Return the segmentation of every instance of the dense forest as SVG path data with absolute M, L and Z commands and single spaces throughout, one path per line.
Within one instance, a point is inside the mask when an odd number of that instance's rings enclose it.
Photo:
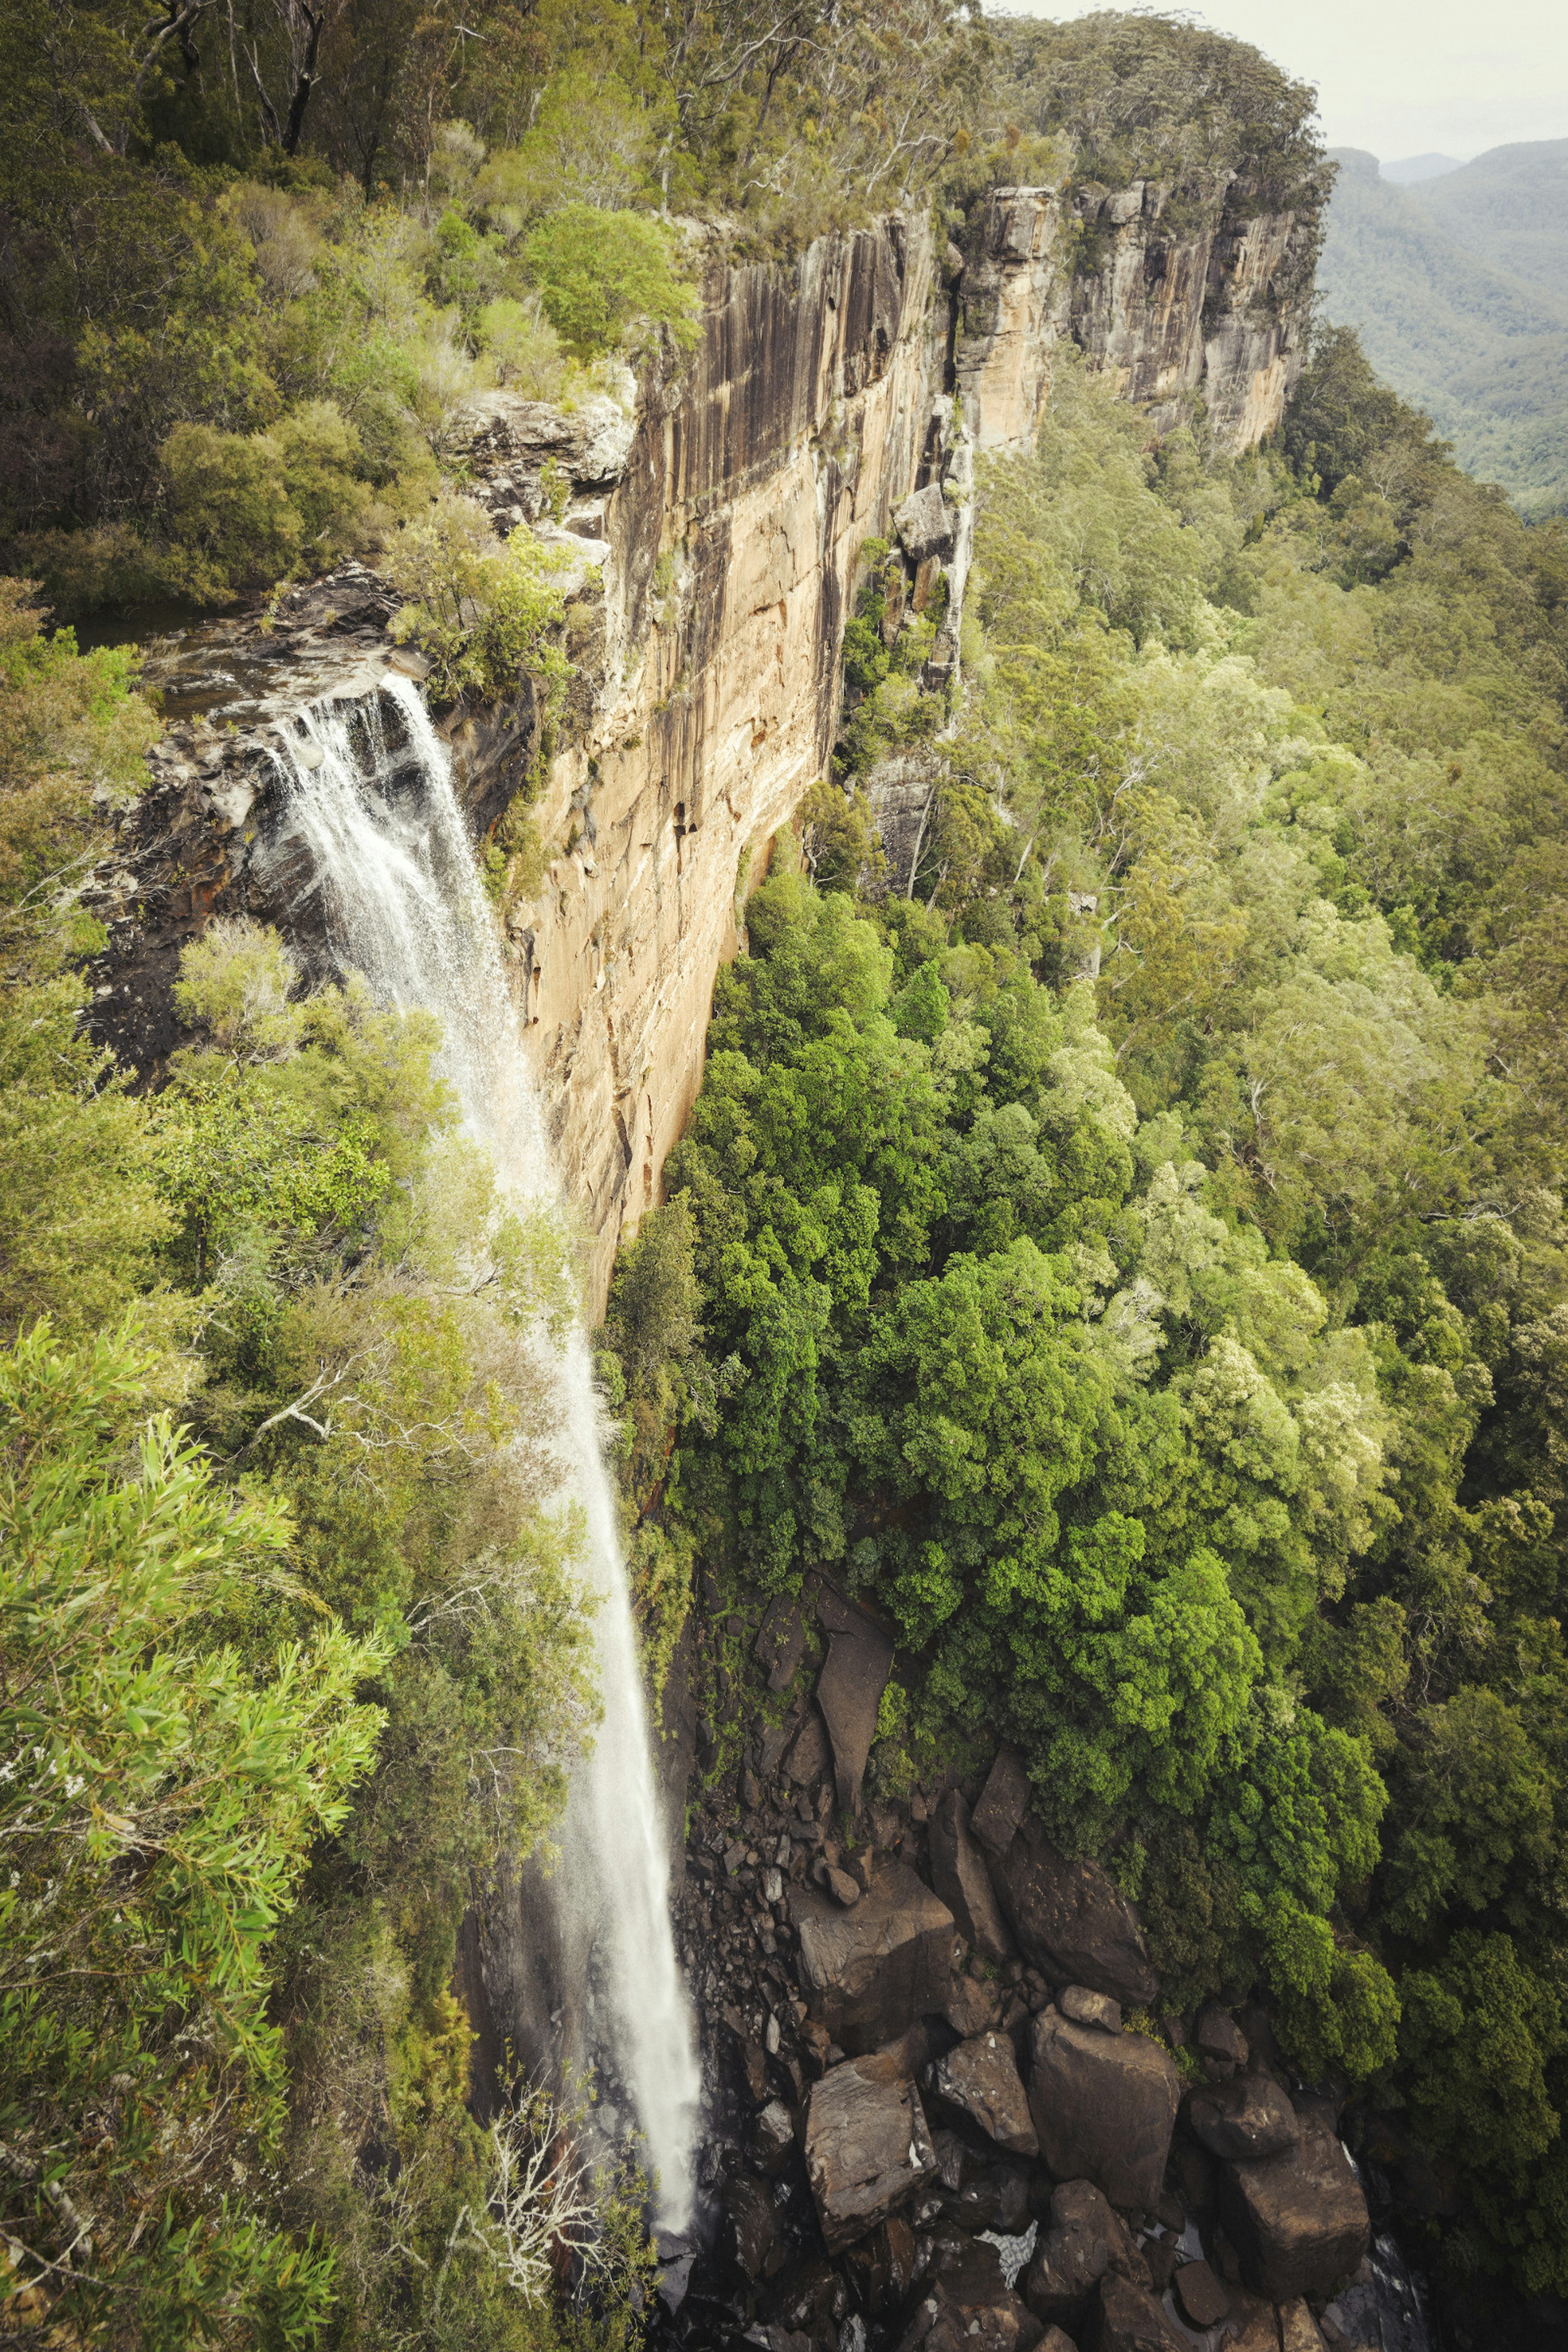
M 103 942 L 79 896 L 161 727 L 129 646 L 79 646 L 69 619 L 145 599 L 258 597 L 356 551 L 389 571 L 447 690 L 480 696 L 542 648 L 551 592 L 528 558 L 476 554 L 447 440 L 461 399 L 492 383 L 566 402 L 682 362 L 708 252 L 766 258 L 900 200 L 957 224 L 998 174 L 1245 171 L 1285 200 L 1327 185 L 1305 93 L 1242 47 L 1156 18 L 992 29 L 941 0 L 728 7 L 550 0 L 532 9 L 170 0 L 162 14 L 37 3 L 0 33 L 0 1288 L 5 1416 L 0 1576 L 2 2315 L 9 2335 L 109 2345 L 611 2347 L 637 2340 L 648 2263 L 639 2177 L 580 2168 L 571 2105 L 509 2077 L 477 2122 L 455 1945 L 476 1872 L 544 1842 L 596 1708 L 574 1521 L 554 1508 L 552 1357 L 578 1306 L 573 1234 L 510 1209 L 437 1075 L 435 1024 L 302 978 L 279 939 L 230 920 L 186 951 L 178 994 L 188 1039 L 153 1092 L 90 1043 L 83 965 Z M 784 1592 L 824 1566 L 899 1629 L 872 1772 L 889 1793 L 1006 1734 L 1030 1757 L 1037 1808 L 1067 1851 L 1099 1854 L 1140 1906 L 1172 2002 L 1264 1990 L 1292 2061 L 1352 2086 L 1387 2147 L 1432 2183 L 1434 2260 L 1568 2294 L 1568 1969 L 1562 1937 L 1568 1235 L 1563 1218 L 1568 526 L 1521 522 L 1331 331 L 1319 336 L 1279 446 L 1225 461 L 1194 422 L 1163 441 L 1064 358 L 1037 451 L 984 470 L 958 698 L 915 691 L 932 622 L 900 622 L 872 542 L 847 632 L 839 752 L 749 904 L 749 952 L 719 981 L 703 1093 L 612 1292 L 603 1349 L 654 1665 L 668 1659 L 697 1563 L 732 1592 Z M 892 889 L 865 782 L 889 751 L 931 751 L 942 732 L 915 870 Z
M 971 687 L 909 894 L 888 896 L 857 765 L 930 720 L 881 647 L 874 564 L 851 632 L 845 772 L 809 808 L 802 867 L 773 877 L 752 902 L 751 955 L 720 978 L 703 1092 L 622 1282 L 655 1253 L 706 1362 L 666 1497 L 736 1586 L 779 1590 L 818 1563 L 876 1597 L 905 1644 L 873 1767 L 894 1790 L 964 1741 L 987 1755 L 1000 1727 L 1030 1757 L 1037 1807 L 1064 1849 L 1106 1856 L 1145 1918 L 1165 1994 L 1180 2004 L 1267 1985 L 1282 2041 L 1309 2077 L 1345 2077 L 1459 2189 L 1441 2234 L 1447 2262 L 1563 2291 L 1568 2045 L 1558 1906 L 1563 1723 L 1561 1353 L 1566 1330 L 1560 1019 L 1568 530 L 1522 526 L 1498 493 L 1469 484 L 1342 334 L 1321 340 L 1279 448 L 1226 467 L 1179 433 L 1156 452 L 1100 385 L 1062 371 L 1036 457 L 994 463 L 984 487 L 965 656 Z

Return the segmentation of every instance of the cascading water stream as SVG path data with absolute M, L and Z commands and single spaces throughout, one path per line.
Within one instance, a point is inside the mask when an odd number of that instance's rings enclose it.
M 483 888 L 450 775 L 447 754 L 411 683 L 388 678 L 382 690 L 398 708 L 405 741 L 390 743 L 376 699 L 343 710 L 313 709 L 279 755 L 295 824 L 307 846 L 334 950 L 344 965 L 361 971 L 381 1002 L 434 1012 L 444 1024 L 443 1071 L 460 1100 L 467 1126 L 491 1151 L 502 1186 L 520 1202 L 557 1201 L 557 1181 Z M 658 2218 L 664 2231 L 679 2233 L 690 2221 L 700 2078 L 670 1926 L 668 1844 L 654 1778 L 642 1679 L 586 1339 L 579 1327 L 558 1360 L 570 1492 L 586 1517 L 586 1577 L 599 1601 L 595 1621 L 604 1717 L 593 1747 L 574 1773 L 553 1892 L 565 1909 L 577 1966 L 592 1968 L 610 2011 L 605 2057 L 630 2096 L 659 2186 Z

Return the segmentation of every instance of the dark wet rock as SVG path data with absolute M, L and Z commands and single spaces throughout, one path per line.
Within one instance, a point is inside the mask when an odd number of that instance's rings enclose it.
M 1275 2157 L 1223 2166 L 1219 2191 L 1219 2214 L 1237 2250 L 1247 2283 L 1281 2305 L 1303 2296 L 1327 2297 L 1352 2276 L 1369 2248 L 1370 2230 L 1365 2197 L 1337 2137 L 1320 2113 L 1301 2116 L 1298 2145 Z
M 1032 2021 L 1029 2103 L 1046 2164 L 1059 2180 L 1092 2180 L 1115 2205 L 1141 2211 L 1152 2209 L 1161 2189 L 1181 2095 L 1180 2076 L 1168 2053 L 1141 2033 L 1112 2035 L 1074 2024 L 1048 2007 Z
M 953 1924 L 950 1911 L 908 1866 L 893 1861 L 879 1867 L 870 1891 L 847 1912 L 817 1890 L 803 1887 L 791 1892 L 791 1923 L 799 1937 L 799 1979 L 810 2013 L 847 2052 L 865 2052 L 893 2040 L 923 2015 L 940 2011 L 949 1995 Z
M 1206 2214 L 1215 2205 L 1217 2182 L 1217 2164 L 1208 2151 L 1184 2138 L 1178 2138 L 1173 2146 L 1170 2164 L 1170 2174 L 1188 2211 L 1194 2214 Z
M 805 2129 L 805 2165 L 824 2238 L 832 2252 L 868 2234 L 907 2201 L 935 2169 L 935 2158 L 916 2086 L 882 2056 L 871 2055 L 850 2060 L 831 2069 L 811 2090 Z
M 806 1639 L 803 1611 L 797 1598 L 780 1596 L 771 1603 L 764 1616 L 754 1647 L 754 1654 L 766 1672 L 771 1691 L 779 1692 L 790 1683 L 806 1654 Z
M 1185 2109 L 1188 2126 L 1205 2147 L 1221 2159 L 1249 2160 L 1272 2157 L 1296 2146 L 1301 2136 L 1300 2123 L 1286 2094 L 1266 2076 L 1254 2073 L 1190 2093 Z
M 935 2242 L 922 2293 L 900 2344 L 899 2352 L 1037 2352 L 1043 2339 L 1043 2327 L 1018 2295 L 1005 2286 L 997 2249 L 971 2239 L 939 2239 Z
M 1147 2265 L 1125 2223 L 1091 2182 L 1079 2180 L 1064 2183 L 1052 2193 L 1048 2225 L 1041 2233 L 1023 2286 L 1027 2304 L 1042 2321 L 1076 2329 L 1089 2311 L 1100 2282 L 1111 2272 L 1145 2289 L 1151 2284 Z
M 814 1788 L 826 1778 L 832 1761 L 827 1732 L 820 1717 L 813 1707 L 807 1710 L 788 1752 L 786 1769 L 791 1780 L 803 1789 Z
M 820 2339 L 837 2346 L 837 2323 L 847 2312 L 847 2295 L 842 2279 L 826 2260 L 810 2259 L 783 2274 L 772 2290 L 764 2307 L 765 2321 L 787 2331 L 799 2331 L 805 2341 L 814 2345 Z
M 973 1809 L 970 1824 L 971 1833 L 992 1861 L 997 1860 L 1006 1852 L 1029 1809 L 1030 1787 L 1024 1764 L 1016 1751 L 1005 1746 L 998 1751 L 981 1796 Z
M 1199 2014 L 1194 2029 L 1194 2039 L 1200 2056 L 1234 2063 L 1237 2067 L 1246 2067 L 1249 2054 L 1247 2043 L 1231 2014 L 1216 2006 L 1209 2006 Z
M 895 2213 L 870 2233 L 847 2249 L 843 2259 L 845 2273 L 859 2310 L 870 2316 L 903 2304 L 914 2282 L 916 2261 L 915 2236 L 906 2217 Z
M 730 2250 L 739 2269 L 753 2283 L 772 2275 L 783 2267 L 785 2256 L 779 2243 L 778 2218 L 772 2193 L 764 2182 L 744 2173 L 733 2179 L 726 2189 L 724 2203 L 730 2235 Z
M 1010 2039 L 993 2032 L 963 2042 L 934 2063 L 927 2077 L 931 2095 L 944 2106 L 958 2113 L 1000 2147 L 1016 2154 L 1033 2156 L 1038 2152 L 1038 2141 Z
M 1016 2164 L 989 2162 L 965 2148 L 957 2189 L 944 2189 L 939 2200 L 942 2217 L 967 2234 L 992 2232 L 1009 2237 L 1021 2236 L 1026 2230 L 1037 2199 L 1035 2176 Z
M 879 1704 L 892 1664 L 892 1636 L 874 1617 L 826 1585 L 817 1599 L 817 1616 L 829 1635 L 829 1652 L 817 1683 L 816 1695 L 831 1742 L 838 1803 L 850 1815 L 858 1806 L 865 1768 L 875 1734 Z
M 1100 2287 L 1098 2330 L 1092 2339 L 1098 2352 L 1187 2352 L 1187 2340 L 1152 2294 L 1117 2275 L 1108 2275 Z
M 1058 2008 L 1071 2022 L 1113 2033 L 1122 2032 L 1122 2015 L 1121 2004 L 1110 1996 L 1075 1984 L 1064 1989 L 1058 1997 Z
M 753 2122 L 750 2148 L 752 2161 L 758 2170 L 770 2177 L 781 2170 L 787 2162 L 795 2143 L 795 2126 L 789 2109 L 776 2097 L 764 2105 Z
M 930 1828 L 930 1851 L 933 1887 L 949 1907 L 964 1939 L 986 1960 L 1001 1964 L 1015 1955 L 1016 1948 L 998 1904 L 983 1853 L 971 1834 L 969 1809 L 960 1790 L 949 1790 L 939 1804 Z
M 1177 2301 L 1185 2318 L 1193 2327 L 1202 2330 L 1215 2326 L 1227 2315 L 1230 2305 L 1230 2293 L 1206 2263 L 1201 2260 L 1183 2264 L 1175 2270 L 1173 2284 Z
M 1135 1912 L 1098 1863 L 1068 1860 L 1058 1853 L 1037 1821 L 1026 1819 L 994 1871 L 996 1891 L 1026 1958 L 1055 1981 L 1068 1980 L 1135 2007 L 1152 2000 L 1159 1990 Z

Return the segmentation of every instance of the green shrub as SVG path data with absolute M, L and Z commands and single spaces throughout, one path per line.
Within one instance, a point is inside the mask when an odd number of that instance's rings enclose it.
M 526 239 L 525 259 L 552 323 L 574 355 L 585 360 L 624 345 L 651 339 L 666 328 L 679 345 L 689 348 L 697 341 L 698 292 L 676 274 L 674 235 L 657 221 L 629 211 L 607 211 L 574 201 L 548 216 Z

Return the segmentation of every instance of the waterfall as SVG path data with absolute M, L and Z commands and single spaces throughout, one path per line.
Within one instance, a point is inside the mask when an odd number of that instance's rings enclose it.
M 397 707 L 405 740 L 390 742 L 377 698 L 345 709 L 312 708 L 277 755 L 297 829 L 310 856 L 307 894 L 321 891 L 327 930 L 341 962 L 360 971 L 382 1003 L 432 1011 L 443 1023 L 442 1070 L 458 1097 L 468 1129 L 489 1149 L 504 1188 L 518 1201 L 557 1201 L 558 1183 L 485 893 L 452 782 L 447 754 L 411 683 L 388 677 L 380 691 Z M 658 1805 L 633 1620 L 585 1333 L 578 1327 L 558 1361 L 570 1491 L 584 1514 L 604 1719 L 591 1750 L 574 1769 L 553 1884 L 574 1965 L 601 1990 L 609 2018 L 597 2021 L 598 2052 L 629 2095 L 658 2182 L 658 2222 L 676 2233 L 689 2221 L 700 2078 L 669 1919 L 668 1842 Z

